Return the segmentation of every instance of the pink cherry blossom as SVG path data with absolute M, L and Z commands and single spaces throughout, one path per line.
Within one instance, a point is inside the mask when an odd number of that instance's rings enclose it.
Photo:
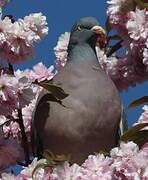
M 146 66 L 142 63 L 140 61 L 139 56 L 136 56 L 136 53 L 132 52 L 127 52 L 127 54 L 124 54 L 122 58 L 112 57 L 107 58 L 103 51 L 98 47 L 97 48 L 97 54 L 99 62 L 101 66 L 106 72 L 108 74 L 115 84 L 117 88 L 120 92 L 123 90 L 128 90 L 128 87 L 131 86 L 136 86 L 136 83 L 141 83 L 147 80 L 148 78 L 148 74 L 146 70 Z
M 16 180 L 28 180 L 32 179 L 32 173 L 35 167 L 39 164 L 47 164 L 47 160 L 45 159 L 36 160 L 38 159 L 36 157 L 29 166 L 24 168 L 24 170 L 22 170 L 20 174 L 16 177 Z M 53 180 L 51 179 L 50 178 L 50 172 L 51 172 L 50 168 L 40 168 L 35 172 L 34 177 L 37 180 L 42 180 L 40 179 L 47 180 Z
M 97 156 L 93 155 L 90 155 L 86 161 L 82 164 L 82 167 L 85 169 L 82 169 L 83 176 L 82 176 L 83 178 L 81 179 L 87 180 L 91 179 L 92 180 L 98 180 L 96 179 L 105 180 L 111 180 L 112 178 L 112 174 L 113 170 L 111 166 L 112 162 L 113 163 L 112 159 L 111 159 L 108 157 L 104 157 L 104 155 L 102 154 L 98 154 Z
M 139 149 L 137 145 L 135 143 L 131 142 L 126 143 L 122 142 L 121 141 L 119 149 L 118 147 L 112 149 L 110 153 L 112 158 L 118 158 L 127 159 L 132 157 L 130 156 L 134 156 L 137 152 L 138 154 Z
M 43 65 L 42 62 L 38 63 L 37 65 L 33 66 L 33 70 L 31 71 L 29 76 L 32 82 L 34 82 L 36 79 L 39 83 L 40 82 L 46 79 L 49 80 L 53 78 L 54 74 L 54 73 L 51 72 L 54 70 L 54 66 L 50 66 L 47 70 L 46 66 Z
M 81 180 L 82 175 L 80 171 L 81 171 L 81 167 L 76 164 L 73 164 L 71 167 L 68 162 L 66 162 L 61 165 L 59 165 L 53 168 L 53 172 L 51 174 L 51 179 L 54 180 Z
M 30 74 L 30 70 L 28 70 L 22 71 L 18 70 L 13 74 L 16 76 L 12 76 L 5 74 L 1 76 L 0 80 L 2 88 L 1 93 L 2 94 L 1 99 L 0 110 L 1 108 L 0 124 L 1 126 L 4 122 L 3 130 L 5 137 L 13 136 L 15 138 L 20 142 L 21 140 L 21 135 L 19 125 L 17 122 L 10 121 L 12 122 L 6 123 L 6 122 L 13 118 L 16 119 L 18 118 L 17 109 L 22 109 L 23 123 L 24 123 L 25 131 L 27 134 L 28 139 L 30 142 L 30 131 L 32 115 L 36 102 L 37 96 L 39 95 L 39 91 L 37 87 L 31 83 L 29 76 Z M 14 101 L 15 104 L 11 104 L 13 103 L 11 96 L 16 99 Z M 7 89 L 9 90 L 7 93 Z M 14 80 L 15 84 L 13 82 Z
M 145 41 L 147 36 L 148 28 L 147 18 L 148 15 L 146 10 L 141 10 L 137 8 L 135 9 L 137 10 L 129 12 L 129 18 L 126 24 L 126 27 L 128 31 L 128 33 L 131 39 L 135 40 L 136 41 L 140 39 L 140 40 L 144 40 Z
M 111 157 L 106 157 L 105 158 L 103 154 L 94 155 L 90 155 L 86 161 L 80 166 L 76 164 L 71 165 L 67 162 L 65 162 L 52 168 L 40 168 L 35 172 L 34 177 L 37 180 L 43 179 L 44 180 L 99 180 L 117 180 L 121 179 L 130 180 L 147 180 L 148 178 L 148 161 L 147 157 L 148 153 L 147 149 L 147 145 L 142 147 L 140 151 L 138 147 L 135 143 L 131 142 L 126 143 L 122 142 L 121 142 L 120 146 L 112 149 L 110 153 Z M 36 157 L 31 164 L 23 170 L 21 172 L 16 178 L 16 180 L 30 180 L 32 177 L 32 173 L 37 164 L 44 164 L 48 163 L 48 161 L 44 159 L 39 160 L 39 162 Z M 5 175 L 7 178 L 6 174 Z
M 136 54 L 142 57 L 139 57 L 140 60 L 141 58 L 143 63 L 146 67 L 147 70 L 148 60 L 148 45 L 147 41 L 148 27 L 148 11 L 145 9 L 141 10 L 137 8 L 135 9 L 137 10 L 129 12 L 129 18 L 126 24 L 126 29 L 127 27 L 129 37 L 131 38 L 130 40 L 129 47 L 130 51 L 133 51 L 137 49 L 139 51 Z
M 135 124 L 133 126 L 137 124 L 146 123 L 148 123 L 148 106 L 146 105 L 144 105 L 142 109 L 144 110 L 144 111 L 139 118 L 137 123 L 133 123 Z M 148 129 L 147 125 L 144 129 L 143 127 L 143 130 L 147 130 Z
M 148 123 L 148 106 L 146 105 L 144 105 L 142 109 L 145 111 L 141 114 L 141 115 L 138 120 L 138 123 Z
M 7 17 L 6 17 L 2 20 L 0 20 L 0 27 L 1 31 L 0 40 L 1 38 L 0 49 L 1 49 L 0 56 L 2 57 L 2 61 L 5 62 L 7 61 L 8 62 L 12 64 L 15 63 L 19 63 L 23 61 L 21 60 L 27 61 L 31 58 L 35 57 L 34 56 L 32 42 L 28 42 L 28 38 L 29 34 L 28 32 L 24 32 L 22 28 L 18 22 L 13 23 L 10 21 L 12 20 Z
M 46 21 L 46 17 L 41 14 L 43 13 L 35 13 L 28 16 L 26 16 L 23 21 L 23 19 L 19 19 L 19 20 L 13 23 L 9 17 L 5 17 L 4 20 L 0 19 L 0 27 L 1 31 L 0 36 L 0 55 L 2 58 L 2 62 L 8 62 L 11 64 L 17 64 L 22 62 L 23 61 L 29 61 L 30 59 L 35 57 L 34 51 L 34 47 L 33 43 L 35 42 L 39 42 L 48 32 L 47 22 Z
M 4 173 L 3 172 L 1 176 L 2 176 L 0 179 L 1 180 L 16 180 L 16 178 L 14 174 Z M 23 179 L 22 178 L 22 180 L 23 180 Z
M 145 9 L 143 10 L 138 9 L 137 7 L 135 11 L 128 11 L 128 9 L 133 8 L 133 1 L 129 1 L 132 3 L 126 6 L 127 8 L 127 12 L 126 10 L 121 13 L 118 13 L 122 3 L 127 3 L 129 2 L 124 0 L 122 1 L 116 0 L 118 1 L 112 1 L 109 3 L 113 4 L 108 8 L 107 13 L 109 17 L 110 21 L 111 24 L 114 29 L 116 29 L 120 37 L 124 40 L 122 44 L 127 50 L 126 54 L 123 55 L 122 58 L 118 59 L 118 61 L 114 69 L 116 69 L 116 72 L 114 78 L 111 74 L 111 78 L 115 80 L 113 80 L 120 91 L 124 89 L 127 90 L 129 86 L 135 86 L 137 82 L 138 83 L 144 82 L 148 79 L 147 66 L 147 59 L 148 55 L 147 50 L 147 32 L 148 34 L 147 12 Z
M 20 135 L 21 137 L 20 132 L 19 124 L 16 122 L 12 122 L 12 121 L 8 123 L 5 123 L 5 125 L 3 125 L 3 130 L 4 136 L 8 138 L 10 136 L 12 136 L 17 139 L 20 139 Z M 0 121 L 4 122 L 2 120 L 5 118 L 5 122 L 8 122 L 10 120 L 5 117 L 4 116 L 0 116 Z
M 24 156 L 23 153 L 23 149 L 21 147 L 13 138 L 5 139 L 2 133 L 2 131 L 0 131 L 0 170 L 4 169 L 2 168 L 7 168 L 12 165 L 15 165 L 17 161 L 21 161 L 22 160 Z
M 7 104 L 5 103 L 5 99 L 2 99 L 1 102 L 2 104 L 0 107 L 1 109 L 0 124 L 2 124 L 10 120 L 11 117 L 13 117 L 15 119 L 19 118 L 18 117 L 17 110 L 18 108 L 22 109 L 23 121 L 25 129 L 25 131 L 27 134 L 28 139 L 30 142 L 30 132 L 32 113 L 33 112 L 36 102 L 36 98 L 37 98 L 36 94 L 37 92 L 37 88 L 33 85 L 32 85 L 30 80 L 26 77 L 28 76 L 29 78 L 30 70 L 28 70 L 22 71 L 18 70 L 13 74 L 16 76 L 2 75 L 0 79 L 4 76 L 4 79 L 3 79 L 6 84 L 5 86 L 11 85 L 12 83 L 12 86 L 10 86 L 10 95 L 14 96 L 12 97 L 14 98 L 15 96 L 15 105 L 13 108 L 11 105 L 12 101 L 13 102 L 11 97 L 7 96 L 8 98 L 8 102 L 10 101 L 8 108 L 7 107 L 6 105 L 4 106 L 2 106 L 3 104 Z M 21 137 L 19 125 L 17 122 L 10 121 L 12 122 L 7 123 L 3 126 L 3 130 L 5 137 L 13 136 L 15 138 L 20 142 L 21 141 Z M 9 114 L 3 113 L 2 112 L 3 109 L 8 111 L 9 109 L 10 113 Z M 13 94 L 12 95 L 13 90 L 13 87 L 15 90 Z M 15 80 L 15 84 L 13 84 L 13 80 Z M 7 117 L 3 116 L 1 115 L 6 115 Z M 8 117 L 7 115 L 11 116 L 10 117 Z M 6 94 L 5 92 L 4 96 Z M 8 83 L 7 81 L 8 78 Z
M 41 38 L 44 38 L 48 33 L 48 27 L 45 25 L 47 25 L 46 16 L 43 16 L 41 12 L 39 13 L 33 13 L 28 16 L 27 15 L 24 19 L 24 27 L 25 31 L 30 30 L 33 32 L 34 32 L 33 41 L 35 41 L 36 42 L 41 40 Z M 20 19 L 19 20 L 20 22 Z
M 148 30 L 147 19 L 147 12 L 145 9 L 143 10 L 138 9 L 137 7 L 135 11 L 128 11 L 131 9 L 135 6 L 135 2 L 133 0 L 127 1 L 126 0 L 120 1 L 119 0 L 113 1 L 114 0 L 107 2 L 111 4 L 108 9 L 107 11 L 108 17 L 109 15 L 110 22 L 113 28 L 116 29 L 120 37 L 124 40 L 122 44 L 127 50 L 126 54 L 123 54 L 122 58 L 117 59 L 113 71 L 114 69 L 114 75 L 111 71 L 112 71 L 112 67 L 111 66 L 109 72 L 107 68 L 107 71 L 111 78 L 112 79 L 119 90 L 120 91 L 124 90 L 123 89 L 127 90 L 129 86 L 135 86 L 137 82 L 138 83 L 144 82 L 148 79 L 147 66 L 147 59 L 148 55 L 147 44 L 147 34 Z M 121 11 L 121 5 L 125 4 L 126 3 L 125 9 Z
M 131 157 L 131 162 L 136 169 L 137 169 L 137 173 L 138 172 L 140 177 L 143 178 L 145 177 L 148 178 L 148 172 L 147 174 L 148 166 L 147 153 L 145 151 L 141 150 L 140 150 L 137 155 L 132 158 Z
M 4 74 L 1 74 L 0 79 L 0 103 L 1 115 L 5 115 L 7 116 L 12 114 L 12 111 L 18 107 L 17 100 L 18 83 L 18 82 L 16 78 L 13 76 L 8 75 Z
M 127 42 L 129 40 L 127 28 L 126 30 L 126 24 L 129 18 L 128 17 L 128 10 L 127 12 L 127 13 L 121 12 L 121 9 L 120 8 L 123 3 L 128 2 L 125 0 L 110 0 L 112 1 L 107 1 L 108 5 L 109 3 L 110 5 L 107 10 L 107 15 L 109 16 L 109 20 L 112 26 L 112 28 L 117 30 L 118 34 L 119 35 L 123 38 L 121 39 L 126 39 Z M 124 9 L 129 10 L 127 9 L 131 8 L 130 5 L 126 5 L 128 6 Z M 129 0 L 130 2 L 134 0 Z
M 23 121 L 25 129 L 26 135 L 27 133 L 28 140 L 30 143 L 30 138 L 31 126 L 32 114 L 34 109 L 36 105 L 36 99 L 35 99 L 27 106 L 26 106 L 22 109 Z
M 63 68 L 67 60 L 67 55 L 68 55 L 67 51 L 70 37 L 70 33 L 68 32 L 66 32 L 59 37 L 57 45 L 54 49 L 56 57 L 57 58 L 55 62 L 56 64 L 56 68 L 59 72 L 62 68 L 62 66 Z
M 23 72 L 24 71 L 17 70 L 15 73 L 15 77 L 17 78 L 18 82 L 18 89 L 17 94 L 18 98 L 19 106 L 20 109 L 26 106 L 27 104 L 28 106 L 35 97 L 36 93 L 36 92 L 34 88 L 34 86 L 29 79 L 29 75 L 30 71 L 28 70 L 27 70 Z
M 148 142 L 146 143 L 141 147 L 140 151 L 145 152 L 148 158 Z
M 113 29 L 117 30 L 119 36 L 123 38 L 123 44 L 122 42 L 123 47 L 127 49 L 126 53 L 122 55 L 122 57 L 118 59 L 118 61 L 114 67 L 115 72 L 114 75 L 107 70 L 107 71 L 111 78 L 115 83 L 120 92 L 124 89 L 127 90 L 129 86 L 135 86 L 137 82 L 138 83 L 142 83 L 148 79 L 147 67 L 148 63 L 147 32 L 148 34 L 148 11 L 145 9 L 139 9 L 136 5 L 135 1 L 131 0 L 127 1 L 128 0 L 112 0 L 107 2 L 112 5 L 108 6 L 107 14 L 109 17 L 110 22 Z
M 139 151 L 139 149 L 137 145 L 135 143 L 131 142 L 126 143 L 122 142 L 121 141 L 120 147 L 113 148 L 110 153 L 111 154 L 111 158 L 113 158 L 113 162 L 112 167 L 114 169 L 113 174 L 113 179 L 128 179 L 132 180 L 139 179 L 139 180 L 144 178 L 143 177 L 144 175 L 147 179 L 145 171 L 147 170 L 148 164 L 148 162 L 146 153 L 143 151 Z
M 147 48 L 144 48 L 143 51 L 143 62 L 146 66 L 146 70 L 148 70 L 148 40 L 146 42 L 146 46 Z
M 35 99 L 27 106 L 26 106 L 23 108 L 22 109 L 23 122 L 26 134 L 29 142 L 30 142 L 30 135 L 31 125 L 32 113 L 34 109 L 36 104 L 36 100 Z M 12 122 L 12 121 L 10 122 L 5 124 L 3 127 L 4 136 L 7 137 L 11 136 L 17 140 L 19 144 L 21 141 L 21 136 L 19 124 L 16 122 Z M 8 121 L 10 120 L 4 116 L 0 116 L 0 125 Z M 19 118 L 17 116 L 17 111 L 14 111 L 12 114 L 12 115 L 15 119 Z
M 13 180 L 31 180 L 32 178 L 32 174 L 35 167 L 39 164 L 47 164 L 47 160 L 45 159 L 37 160 L 37 159 L 36 157 L 28 167 L 24 167 L 24 168 L 20 173 L 20 174 L 16 176 L 12 174 L 6 173 L 2 173 L 1 176 L 0 180 L 10 180 L 8 179 Z M 53 180 L 50 177 L 51 169 L 49 168 L 40 168 L 37 170 L 36 171 L 34 175 L 34 179 L 39 180 Z

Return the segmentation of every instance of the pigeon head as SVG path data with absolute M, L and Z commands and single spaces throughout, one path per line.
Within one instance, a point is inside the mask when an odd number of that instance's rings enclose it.
M 98 37 L 99 36 L 105 35 L 105 33 L 104 29 L 100 27 L 98 22 L 96 18 L 90 17 L 86 17 L 79 19 L 73 26 L 71 32 L 70 41 L 69 46 L 73 46 L 72 47 L 78 44 L 86 43 L 90 45 L 90 46 L 94 48 Z
M 105 33 L 105 30 L 99 26 L 98 20 L 92 17 L 86 17 L 79 19 L 73 26 L 71 32 L 68 48 L 68 56 L 67 61 L 80 62 L 88 60 L 98 61 L 96 55 L 96 53 L 95 48 L 98 37 L 103 35 L 104 37 Z

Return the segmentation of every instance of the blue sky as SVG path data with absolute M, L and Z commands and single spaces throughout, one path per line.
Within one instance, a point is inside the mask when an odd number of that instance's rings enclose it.
M 24 63 L 18 66 L 15 66 L 15 68 L 25 69 L 26 68 L 30 68 L 34 65 L 41 61 L 47 66 L 54 63 L 55 58 L 53 49 L 57 42 L 59 35 L 67 31 L 69 32 L 74 22 L 78 19 L 85 16 L 91 16 L 96 17 L 99 21 L 101 26 L 105 28 L 106 14 L 106 10 L 108 6 L 105 0 L 100 0 L 102 1 L 96 0 L 91 1 L 81 0 L 77 0 L 73 1 L 69 0 L 48 0 L 44 1 L 38 0 L 24 0 L 26 1 L 18 0 L 13 0 L 3 11 L 3 15 L 12 14 L 16 20 L 32 13 L 42 12 L 47 18 L 48 25 L 49 29 L 49 33 L 39 44 L 35 44 L 36 48 L 35 49 L 36 54 L 36 58 L 30 60 L 30 62 Z M 129 88 L 129 92 L 123 92 L 121 95 L 121 99 L 126 107 L 129 103 L 138 98 L 145 95 L 148 95 L 147 90 L 148 82 L 144 83 L 145 84 L 138 85 L 134 88 Z M 141 106 L 127 111 L 127 115 L 128 121 L 130 127 L 135 122 L 136 122 L 142 111 Z

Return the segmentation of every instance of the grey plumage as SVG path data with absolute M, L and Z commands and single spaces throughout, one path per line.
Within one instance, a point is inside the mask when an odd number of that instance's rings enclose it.
M 64 98 L 63 103 L 68 109 L 55 102 L 50 102 L 51 94 L 45 90 L 42 91 L 38 99 L 36 107 L 33 115 L 31 131 L 32 148 L 35 156 L 41 157 L 41 153 L 43 152 L 43 148 L 48 149 L 55 154 L 71 154 L 73 159 L 75 159 L 81 162 L 85 160 L 89 154 L 92 154 L 101 150 L 108 151 L 116 145 L 116 138 L 119 127 L 121 115 L 121 101 L 117 90 L 113 83 L 103 70 L 101 68 L 96 57 L 95 46 L 97 39 L 97 35 L 90 28 L 99 24 L 95 18 L 87 17 L 88 18 L 83 18 L 76 22 L 72 28 L 70 40 L 68 48 L 68 60 L 65 66 L 54 78 L 54 83 L 62 83 L 62 87 L 69 95 L 65 100 Z

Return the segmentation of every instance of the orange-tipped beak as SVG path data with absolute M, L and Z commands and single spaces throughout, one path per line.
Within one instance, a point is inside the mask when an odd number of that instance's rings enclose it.
M 95 26 L 91 29 L 98 35 L 101 35 L 105 36 L 106 34 L 105 30 L 100 26 Z

